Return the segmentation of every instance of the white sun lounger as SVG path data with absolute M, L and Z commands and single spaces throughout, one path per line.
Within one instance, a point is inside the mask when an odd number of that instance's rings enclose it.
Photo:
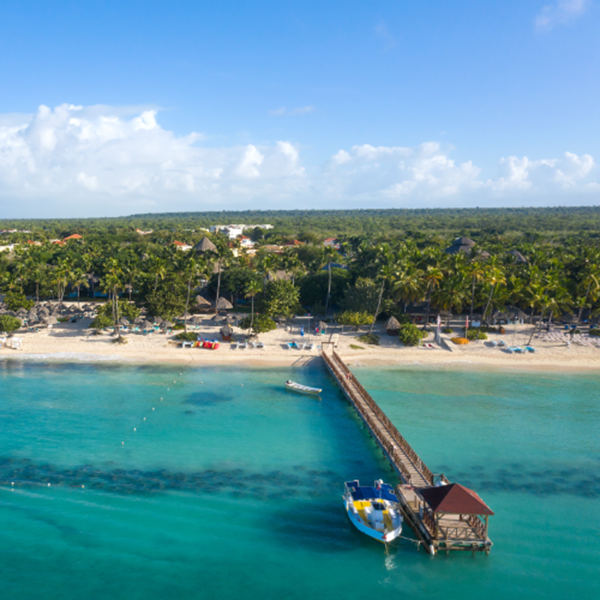
M 260 341 L 259 341 L 257 342 L 256 343 L 256 348 L 261 349 L 261 348 L 264 349 L 265 347 L 264 343 Z

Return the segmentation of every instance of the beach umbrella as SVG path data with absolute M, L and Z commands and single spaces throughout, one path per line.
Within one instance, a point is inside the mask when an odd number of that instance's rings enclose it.
M 385 327 L 388 334 L 389 335 L 396 335 L 400 329 L 401 327 L 400 323 L 399 322 L 396 318 L 392 316 L 388 320 Z
M 146 320 L 140 315 L 134 319 L 133 322 L 133 323 L 137 325 L 141 324 Z
M 16 312 L 17 316 L 23 317 L 27 316 L 28 312 L 26 308 L 20 307 Z
M 128 326 L 130 325 L 130 321 L 126 318 L 125 317 L 121 317 L 119 320 L 119 324 L 124 326 Z
M 195 316 L 190 319 L 190 323 L 194 325 L 199 325 L 202 323 L 202 319 L 196 316 Z
M 141 326 L 141 329 L 146 330 L 152 330 L 154 326 L 154 324 L 147 320 L 146 321 L 145 320 Z
M 53 325 L 57 323 L 58 321 L 56 317 L 52 316 L 47 316 L 49 317 L 44 318 L 44 323 L 45 321 L 46 325 Z
M 196 295 L 195 300 L 196 304 L 200 307 L 210 307 L 211 305 L 210 301 L 205 298 L 205 297 L 201 295 Z
M 233 305 L 226 299 L 222 297 L 221 296 L 215 304 L 215 308 L 218 310 L 229 310 L 233 309 Z
M 7 314 L 11 316 L 15 316 L 16 318 L 17 314 L 15 311 L 11 310 L 7 310 L 6 313 Z
M 233 333 L 233 329 L 227 324 L 223 326 L 220 331 L 222 335 L 232 335 Z
M 38 320 L 38 316 L 36 311 L 34 309 L 30 309 L 28 313 L 27 312 L 27 317 L 28 321 L 33 321 Z
M 173 323 L 167 320 L 162 322 L 162 328 L 165 329 L 172 329 L 174 325 L 173 324 Z

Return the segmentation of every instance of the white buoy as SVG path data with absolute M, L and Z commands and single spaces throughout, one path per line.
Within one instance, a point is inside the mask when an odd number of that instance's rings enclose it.
M 52 485 L 49 483 L 46 485 L 49 487 Z
M 156 408 L 152 407 L 152 411 L 156 410 L 154 409 Z
M 174 380 L 173 382 L 175 385 L 176 381 L 176 380 Z
M 14 482 L 11 482 L 11 485 L 14 486 L 15 485 Z
M 80 486 L 83 488 L 85 488 L 85 485 Z
M 168 388 L 167 391 L 170 391 L 170 388 Z
M 133 428 L 134 432 L 138 430 L 135 428 Z
M 144 417 L 143 419 L 145 422 L 146 418 L 146 417 Z
M 124 445 L 124 443 L 126 442 L 122 441 L 122 445 Z

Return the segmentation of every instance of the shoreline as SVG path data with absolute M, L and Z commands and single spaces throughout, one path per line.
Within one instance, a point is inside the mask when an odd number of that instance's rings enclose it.
M 114 344 L 110 334 L 95 335 L 87 328 L 90 320 L 84 319 L 75 323 L 59 324 L 53 328 L 31 332 L 15 333 L 14 337 L 22 338 L 22 350 L 0 349 L 0 360 L 54 361 L 88 363 L 153 364 L 200 366 L 301 367 L 320 361 L 320 345 L 333 340 L 336 344 L 336 350 L 349 367 L 382 368 L 436 368 L 466 370 L 490 370 L 548 372 L 587 372 L 600 371 L 600 348 L 560 344 L 539 338 L 532 343 L 539 352 L 535 354 L 510 354 L 485 342 L 477 342 L 462 346 L 455 346 L 443 335 L 446 348 L 406 348 L 401 346 L 396 337 L 389 336 L 379 329 L 379 346 L 370 346 L 358 339 L 359 333 L 331 328 L 326 335 L 298 335 L 298 326 L 280 327 L 259 337 L 265 343 L 265 349 L 233 349 L 229 343 L 222 343 L 219 349 L 182 348 L 164 334 L 126 334 L 127 344 Z M 195 333 L 206 339 L 220 339 L 219 326 L 207 318 Z M 517 326 L 506 339 L 511 338 L 516 343 L 527 340 L 530 332 L 529 326 Z M 292 340 L 313 344 L 313 350 L 290 350 L 287 345 Z M 244 339 L 244 332 L 235 327 L 234 336 L 236 341 Z M 492 335 L 490 341 L 503 339 Z

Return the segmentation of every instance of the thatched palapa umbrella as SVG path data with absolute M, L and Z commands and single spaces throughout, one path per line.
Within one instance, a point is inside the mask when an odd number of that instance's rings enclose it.
M 143 322 L 141 326 L 141 329 L 148 331 L 152 331 L 154 327 L 154 324 L 147 320 Z
M 222 297 L 220 297 L 214 306 L 217 311 L 222 310 L 229 310 L 233 309 L 233 305 L 226 299 Z
M 399 321 L 393 316 L 388 319 L 386 323 L 386 331 L 388 335 L 392 336 L 396 336 L 401 328 Z
M 233 333 L 233 329 L 228 325 L 223 326 L 220 331 L 223 341 L 231 341 Z
M 44 318 L 44 323 L 45 321 L 46 325 L 50 327 L 58 322 L 58 320 L 56 317 L 52 316 L 48 316 Z
M 211 302 L 201 295 L 197 295 L 195 298 L 195 303 L 201 308 L 207 308 L 211 306 Z

